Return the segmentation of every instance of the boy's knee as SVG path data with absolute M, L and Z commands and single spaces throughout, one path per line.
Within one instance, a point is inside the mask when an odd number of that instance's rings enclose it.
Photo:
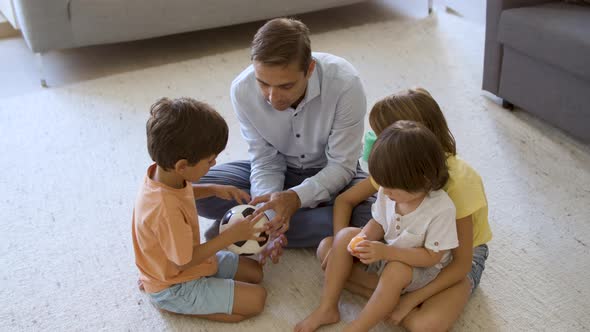
M 384 275 L 386 279 L 393 280 L 400 280 L 404 284 L 409 284 L 412 279 L 412 275 L 413 271 L 412 267 L 404 263 L 396 261 L 388 262 L 382 273 L 382 278 Z
M 353 237 L 359 234 L 361 230 L 360 228 L 352 227 L 346 227 L 338 232 L 335 236 L 334 241 L 337 242 L 342 242 L 342 241 L 346 242 L 347 245 Z
M 252 278 L 251 282 L 257 284 L 262 282 L 264 278 L 264 273 L 262 267 L 258 265 L 254 270 L 252 274 Z
M 265 288 L 261 287 L 257 287 L 256 294 L 256 298 L 253 302 L 252 308 L 253 310 L 253 315 L 257 315 L 263 312 L 265 305 L 267 296 L 267 292 Z

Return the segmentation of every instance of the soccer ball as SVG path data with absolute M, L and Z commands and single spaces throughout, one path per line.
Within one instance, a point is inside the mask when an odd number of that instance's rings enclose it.
M 226 249 L 239 255 L 253 255 L 258 253 L 264 249 L 268 242 L 268 235 L 264 232 L 262 233 L 253 234 L 258 237 L 264 237 L 264 239 L 260 241 L 250 240 L 236 242 Z M 220 223 L 220 233 L 224 232 L 231 224 L 243 219 L 252 214 L 256 208 L 250 205 L 239 205 L 232 208 L 225 213 Z M 268 217 L 265 214 L 257 223 L 255 227 L 259 228 L 269 221 Z

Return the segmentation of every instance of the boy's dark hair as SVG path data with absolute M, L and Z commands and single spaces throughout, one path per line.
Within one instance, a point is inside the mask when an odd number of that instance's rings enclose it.
M 445 118 L 439 106 L 427 90 L 420 88 L 413 88 L 396 93 L 388 96 L 375 103 L 369 115 L 369 122 L 371 127 L 377 135 L 390 125 L 399 120 L 406 120 L 418 122 L 422 124 L 436 135 L 445 152 L 452 155 L 456 155 L 456 143 L 454 137 L 449 129 Z
M 305 24 L 298 20 L 287 18 L 277 18 L 267 22 L 259 29 L 255 35 L 251 45 L 251 60 L 260 62 L 266 65 L 279 65 L 286 66 L 297 60 L 301 70 L 306 74 L 312 59 L 309 35 L 309 30 Z
M 228 138 L 228 127 L 223 117 L 207 104 L 190 98 L 180 98 L 176 99 L 162 98 L 151 106 L 149 118 L 146 125 L 148 151 L 153 161 L 166 170 L 173 169 L 177 161 L 185 159 L 192 165 L 207 157 L 218 154 L 225 149 Z
M 368 161 L 370 173 L 376 183 L 385 188 L 398 189 L 414 192 L 437 190 L 443 188 L 449 178 L 445 155 L 441 145 L 436 136 L 422 124 L 412 121 L 401 120 L 396 122 L 385 129 L 379 136 L 373 147 Z

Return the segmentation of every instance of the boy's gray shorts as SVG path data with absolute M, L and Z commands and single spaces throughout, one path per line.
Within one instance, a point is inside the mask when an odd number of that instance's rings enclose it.
M 485 263 L 489 254 L 489 249 L 486 243 L 473 248 L 472 268 L 467 277 L 471 284 L 471 294 L 476 289 L 480 282 L 485 267 Z M 442 269 L 433 265 L 433 267 L 421 268 L 413 267 L 413 274 L 411 283 L 406 287 L 402 293 L 410 292 L 421 288 L 425 286 L 436 278 Z M 388 261 L 382 260 L 371 264 L 366 267 L 365 271 L 380 275 L 385 267 Z M 442 267 L 448 265 L 448 263 Z
M 438 264 L 431 267 L 412 267 L 412 279 L 410 283 L 401 293 L 411 292 L 421 288 L 425 286 L 437 277 L 441 270 L 440 265 Z M 385 267 L 389 261 L 385 260 L 381 260 L 370 264 L 366 267 L 365 271 L 371 273 L 375 273 L 381 275 Z

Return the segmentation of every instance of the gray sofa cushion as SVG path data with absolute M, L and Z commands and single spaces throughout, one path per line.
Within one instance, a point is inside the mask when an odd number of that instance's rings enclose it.
M 265 0 L 70 0 L 70 7 L 71 25 L 76 45 L 100 44 L 136 40 L 146 38 L 231 25 L 281 16 L 285 16 L 356 3 L 365 0 L 309 0 L 287 1 Z
M 531 57 L 556 66 L 577 76 L 586 81 L 590 81 L 590 8 L 559 2 L 542 5 L 505 10 L 501 15 L 498 34 L 499 41 Z

